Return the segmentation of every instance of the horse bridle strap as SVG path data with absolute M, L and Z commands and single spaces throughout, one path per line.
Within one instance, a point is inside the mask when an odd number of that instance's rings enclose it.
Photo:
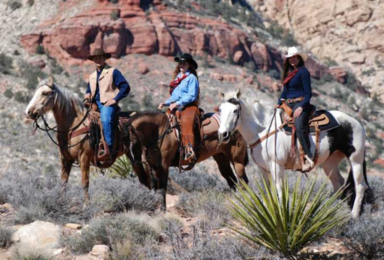
M 270 132 L 259 139 L 257 140 L 253 143 L 248 146 L 251 148 L 253 148 L 257 146 L 263 142 L 265 140 L 271 136 L 275 134 L 277 134 L 275 133 L 279 131 L 287 124 L 286 122 L 284 123 L 277 128 L 279 129 L 276 129 Z

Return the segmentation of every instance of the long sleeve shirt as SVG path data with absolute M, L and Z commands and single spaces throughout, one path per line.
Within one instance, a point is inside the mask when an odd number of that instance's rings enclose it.
M 129 95 L 130 89 L 130 88 L 129 84 L 120 71 L 116 69 L 114 69 L 113 74 L 113 81 L 116 86 L 119 90 L 119 91 L 115 98 L 114 98 L 116 102 L 117 102 Z M 99 78 L 103 70 L 102 68 L 101 70 L 97 70 L 96 87 L 95 95 L 95 99 L 96 101 L 100 101 L 99 83 Z M 89 82 L 88 85 L 86 93 L 91 93 L 91 88 Z
M 298 105 L 304 109 L 307 108 L 310 103 L 310 100 L 312 96 L 312 92 L 310 74 L 308 70 L 304 67 L 300 67 L 302 68 L 299 68 L 297 73 L 288 83 L 284 85 L 283 91 L 278 102 L 279 106 L 280 104 L 281 106 L 282 100 L 298 98 L 299 97 L 304 97 L 304 100 L 300 101 Z
M 176 103 L 180 109 L 187 105 L 197 100 L 198 99 L 199 89 L 199 84 L 198 80 L 195 75 L 194 75 L 188 71 L 186 73 L 188 76 L 183 80 L 180 83 L 174 90 L 172 93 L 171 97 L 167 100 L 166 100 L 164 104 L 166 105 L 170 105 L 172 103 Z M 179 73 L 176 78 L 181 78 L 183 74 Z

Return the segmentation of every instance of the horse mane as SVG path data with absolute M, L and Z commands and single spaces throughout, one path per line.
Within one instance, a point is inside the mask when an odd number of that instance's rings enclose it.
M 52 88 L 53 88 L 56 93 L 55 99 L 55 103 L 58 107 L 61 112 L 65 114 L 69 114 L 71 111 L 75 110 L 79 112 L 83 112 L 85 108 L 82 102 L 78 97 L 77 95 L 70 91 L 70 90 L 55 83 Z M 40 81 L 38 85 L 37 84 L 37 89 L 48 84 L 48 79 L 43 79 L 45 80 Z

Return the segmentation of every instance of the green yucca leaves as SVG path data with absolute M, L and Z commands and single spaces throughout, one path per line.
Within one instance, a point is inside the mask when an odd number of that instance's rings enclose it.
M 124 179 L 129 177 L 129 175 L 132 171 L 132 167 L 130 162 L 127 156 L 126 155 L 122 155 L 124 156 L 119 157 L 112 166 L 108 169 L 112 178 L 122 178 Z
M 313 192 L 316 180 L 307 184 L 303 189 L 299 189 L 300 183 L 300 177 L 296 182 L 292 190 L 290 190 L 287 180 L 283 180 L 282 195 L 280 199 L 276 187 L 271 179 L 268 184 L 262 177 L 262 183 L 256 180 L 257 194 L 242 180 L 234 200 L 230 200 L 230 209 L 231 213 L 240 226 L 236 224 L 230 227 L 237 234 L 255 243 L 277 252 L 287 257 L 293 258 L 303 248 L 321 237 L 328 231 L 334 227 L 347 221 L 350 216 L 344 215 L 340 215 L 338 212 L 345 200 L 336 201 L 341 195 L 343 190 L 340 190 L 331 196 L 325 191 L 325 182 L 314 196 Z

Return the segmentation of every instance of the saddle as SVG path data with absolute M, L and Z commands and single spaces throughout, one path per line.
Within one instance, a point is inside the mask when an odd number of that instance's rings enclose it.
M 320 132 L 325 132 L 340 126 L 340 125 L 336 118 L 332 114 L 325 110 L 316 110 L 315 106 L 311 105 L 310 117 L 308 124 L 310 134 L 314 134 L 316 137 L 316 144 L 314 161 L 314 165 L 316 165 L 318 158 L 319 154 L 320 136 Z M 296 157 L 296 142 L 294 122 L 293 113 L 292 109 L 283 102 L 281 107 L 284 111 L 280 114 L 283 124 L 281 128 L 287 134 L 292 135 L 291 142 L 291 157 Z M 299 147 L 300 155 L 300 159 L 303 166 L 305 154 L 301 146 Z M 303 170 L 301 169 L 293 169 L 296 170 Z M 313 169 L 309 169 L 309 171 Z
M 179 167 L 179 172 L 184 171 L 191 170 L 194 166 L 198 160 L 199 156 L 199 148 L 204 145 L 204 141 L 215 136 L 216 135 L 220 125 L 220 118 L 218 114 L 210 113 L 204 114 L 204 110 L 200 109 L 200 114 L 198 118 L 195 123 L 194 127 L 196 140 L 196 147 L 194 147 L 196 155 L 196 159 L 194 162 L 186 161 L 182 158 L 184 157 L 182 144 L 181 139 L 180 123 L 178 115 L 170 114 L 172 113 L 167 112 L 171 127 L 175 128 L 174 129 L 174 133 L 175 137 L 178 141 L 179 145 L 179 155 L 175 157 L 180 159 L 172 165 Z M 184 169 L 183 166 L 187 166 Z
M 109 148 L 105 140 L 103 133 L 103 126 L 100 117 L 100 112 L 96 104 L 92 103 L 90 108 L 88 115 L 88 125 L 71 133 L 70 132 L 69 140 L 75 137 L 84 134 L 89 134 L 90 146 L 95 150 L 95 154 L 93 162 L 94 165 L 100 168 L 106 168 L 112 165 L 118 157 L 124 153 L 124 144 L 120 140 L 122 136 L 122 129 L 124 129 L 124 125 L 127 123 L 129 118 L 132 114 L 132 112 L 123 112 L 119 109 L 115 115 L 113 127 L 114 127 L 113 147 L 115 152 L 112 154 L 110 153 Z

